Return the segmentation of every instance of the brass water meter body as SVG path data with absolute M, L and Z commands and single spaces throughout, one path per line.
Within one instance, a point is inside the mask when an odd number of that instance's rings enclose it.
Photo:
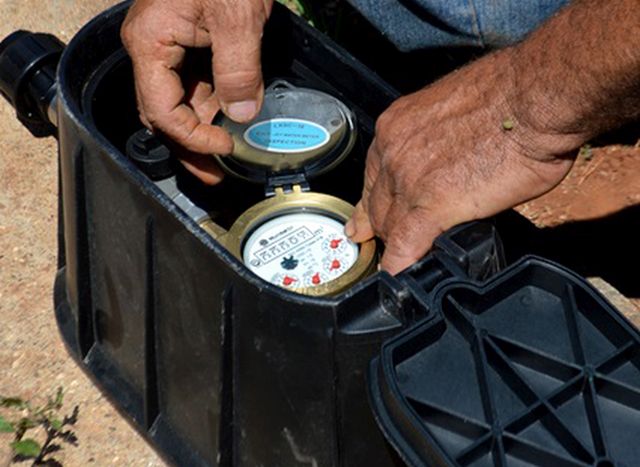
M 278 80 L 266 89 L 262 111 L 251 123 L 241 125 L 222 116 L 213 122 L 229 131 L 235 143 L 232 155 L 217 158 L 224 170 L 233 176 L 264 185 L 266 198 L 241 214 L 228 231 L 209 218 L 203 219 L 199 224 L 225 246 L 253 272 L 270 283 L 301 294 L 319 296 L 336 294 L 358 282 L 375 270 L 377 244 L 372 240 L 356 245 L 344 235 L 344 226 L 355 208 L 346 201 L 328 194 L 309 191 L 308 179 L 331 170 L 350 153 L 356 138 L 355 116 L 344 104 L 332 96 L 316 90 L 295 87 L 286 81 Z

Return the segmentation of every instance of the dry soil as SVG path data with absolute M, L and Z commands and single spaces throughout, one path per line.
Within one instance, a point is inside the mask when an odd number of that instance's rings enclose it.
M 57 166 L 57 145 L 53 138 L 35 139 L 16 121 L 14 112 L 4 100 L 0 100 L 0 395 L 19 396 L 41 403 L 61 385 L 65 391 L 64 409 L 70 412 L 75 405 L 79 406 L 79 420 L 76 427 L 78 447 L 66 447 L 54 456 L 65 466 L 162 466 L 166 465 L 143 439 L 116 411 L 69 356 L 59 336 L 53 313 L 52 284 L 56 270 Z M 118 2 L 111 0 L 0 0 L 0 39 L 17 29 L 54 33 L 64 41 L 69 40 L 77 30 L 95 15 Z M 0 465 L 8 464 L 11 458 L 8 446 L 12 435 L 0 434 Z M 17 465 L 31 465 L 26 462 Z

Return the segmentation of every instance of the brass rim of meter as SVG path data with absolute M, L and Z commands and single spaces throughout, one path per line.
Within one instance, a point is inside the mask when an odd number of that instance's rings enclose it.
M 232 226 L 228 232 L 219 239 L 234 255 L 244 262 L 243 253 L 243 248 L 250 235 L 259 227 L 272 219 L 292 213 L 308 212 L 335 219 L 344 224 L 351 217 L 354 207 L 345 201 L 330 195 L 311 192 L 302 192 L 298 186 L 294 186 L 292 193 L 284 193 L 283 188 L 277 188 L 275 195 L 251 207 L 240 216 Z M 311 296 L 319 296 L 336 294 L 350 287 L 371 273 L 375 267 L 375 255 L 376 249 L 375 240 L 371 239 L 358 245 L 357 259 L 343 274 L 329 281 L 314 286 L 300 287 L 289 287 L 285 289 L 298 293 Z
M 346 105 L 331 95 L 313 89 L 296 87 L 284 80 L 277 80 L 266 89 L 263 105 L 259 115 L 250 123 L 236 123 L 221 114 L 212 122 L 226 129 L 234 139 L 234 153 L 218 159 L 224 170 L 237 177 L 264 184 L 268 198 L 258 203 L 240 215 L 227 233 L 210 219 L 201 222 L 201 226 L 231 251 L 250 270 L 267 282 L 294 292 L 311 296 L 332 295 L 348 288 L 371 273 L 375 267 L 376 244 L 374 240 L 355 245 L 344 234 L 344 225 L 355 210 L 352 205 L 334 196 L 303 190 L 308 179 L 331 170 L 350 153 L 356 138 L 356 116 Z M 287 193 L 282 189 L 285 185 L 292 188 Z
M 246 143 L 244 133 L 239 135 L 235 132 L 230 132 L 234 143 L 234 153 L 232 157 L 238 160 L 243 164 L 252 165 L 270 170 L 285 170 L 298 169 L 324 156 L 327 152 L 324 146 L 332 148 L 336 147 L 340 141 L 344 140 L 348 130 L 350 136 L 341 149 L 343 156 L 334 158 L 331 163 L 322 168 L 322 172 L 327 172 L 340 163 L 342 159 L 352 148 L 355 142 L 355 133 L 352 128 L 348 128 L 342 123 L 340 127 L 338 123 L 328 123 L 337 127 L 323 146 L 297 155 L 293 163 L 289 153 L 265 154 L 265 150 L 253 147 Z M 222 157 L 216 156 L 217 162 L 238 177 L 252 179 L 235 171 L 229 163 L 229 157 Z M 229 126 L 222 125 L 226 130 L 230 130 Z

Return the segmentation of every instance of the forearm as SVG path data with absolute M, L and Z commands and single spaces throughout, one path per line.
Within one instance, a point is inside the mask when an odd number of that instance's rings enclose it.
M 513 80 L 513 94 L 507 98 L 515 116 L 538 132 L 549 136 L 568 137 L 578 143 L 632 119 L 640 116 L 640 5 L 637 0 L 577 0 L 550 20 L 521 44 L 513 47 L 509 53 Z

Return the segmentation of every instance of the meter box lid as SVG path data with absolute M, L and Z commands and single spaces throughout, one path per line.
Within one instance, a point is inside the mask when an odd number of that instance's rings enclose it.
M 344 159 L 352 148 L 356 137 L 355 115 L 346 105 L 335 97 L 322 91 L 295 86 L 285 80 L 276 80 L 266 88 L 261 110 L 257 117 L 248 123 L 237 123 L 219 112 L 212 124 L 223 126 L 232 136 L 234 147 L 232 154 L 218 157 L 219 164 L 230 174 L 258 183 L 267 183 L 271 177 L 290 174 L 300 174 L 306 179 L 327 172 Z
M 435 315 L 383 344 L 381 353 L 371 364 L 369 370 L 370 400 L 378 423 L 385 435 L 408 465 L 493 466 L 585 466 L 606 467 L 639 465 L 640 454 L 640 340 L 638 331 L 585 281 L 576 275 L 550 262 L 528 257 L 483 284 L 454 280 L 441 285 L 432 302 Z

